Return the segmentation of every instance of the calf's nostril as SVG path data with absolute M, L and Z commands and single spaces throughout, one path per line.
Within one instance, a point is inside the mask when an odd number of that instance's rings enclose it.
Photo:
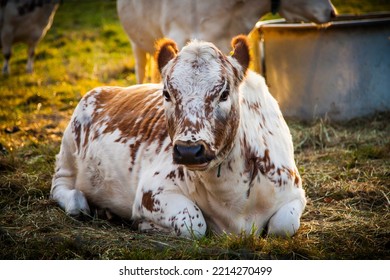
M 202 157 L 204 154 L 204 147 L 201 145 L 199 145 L 196 147 L 197 151 L 195 154 L 196 157 L 199 158 L 197 157 Z
M 180 149 L 179 151 L 178 145 L 174 145 L 174 153 L 179 156 L 181 156 Z

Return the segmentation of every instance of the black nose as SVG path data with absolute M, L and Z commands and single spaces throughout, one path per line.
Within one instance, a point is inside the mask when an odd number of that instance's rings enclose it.
M 204 146 L 200 144 L 192 145 L 180 145 L 176 144 L 178 145 L 174 145 L 173 157 L 175 162 L 179 164 L 200 164 L 206 162 L 207 160 L 205 156 L 205 150 Z

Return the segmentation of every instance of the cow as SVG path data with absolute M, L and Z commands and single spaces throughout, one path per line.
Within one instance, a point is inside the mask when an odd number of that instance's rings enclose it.
M 135 59 L 136 81 L 141 84 L 145 78 L 145 68 L 147 60 L 147 54 L 153 55 L 155 41 L 164 37 L 173 39 L 181 49 L 190 39 L 199 39 L 212 42 L 225 53 L 229 50 L 231 37 L 241 34 L 248 34 L 254 27 L 257 21 L 268 12 L 279 13 L 289 21 L 297 22 L 302 21 L 308 21 L 318 23 L 324 23 L 329 21 L 337 14 L 329 0 L 291 0 L 287 1 L 273 0 L 249 0 L 245 1 L 239 0 L 156 0 L 117 0 L 117 12 L 121 23 L 130 40 Z
M 227 233 L 238 234 L 267 234 L 279 236 L 293 236 L 300 226 L 300 218 L 306 204 L 306 199 L 299 173 L 294 161 L 292 137 L 276 102 L 269 92 L 263 77 L 248 69 L 250 58 L 247 38 L 242 35 L 232 39 L 233 54 L 227 57 L 212 43 L 193 40 L 179 52 L 177 44 L 168 38 L 159 43 L 156 58 L 163 82 L 159 84 L 142 84 L 125 87 L 106 86 L 93 89 L 81 99 L 64 133 L 52 181 L 51 196 L 70 216 L 90 212 L 90 206 L 138 223 L 139 230 L 144 231 L 152 230 L 190 238 L 198 238 L 205 235 L 207 229 L 217 234 Z
M 12 46 L 14 43 L 21 42 L 28 45 L 28 58 L 26 66 L 26 71 L 30 74 L 33 70 L 33 62 L 35 53 L 35 49 L 37 45 L 42 39 L 50 28 L 52 24 L 55 13 L 59 5 L 60 0 L 0 0 L 0 44 L 5 61 L 2 70 L 3 74 L 10 74 L 10 68 L 9 63 L 12 53 Z

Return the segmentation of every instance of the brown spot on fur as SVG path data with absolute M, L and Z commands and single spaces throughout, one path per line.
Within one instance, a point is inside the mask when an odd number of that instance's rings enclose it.
M 253 183 L 255 178 L 257 177 L 259 169 L 257 167 L 257 163 L 256 165 L 257 159 L 256 160 L 255 158 L 250 161 L 251 168 L 250 175 L 250 179 L 249 183 L 250 187 L 251 187 Z
M 179 166 L 181 167 L 178 167 L 177 172 L 178 170 L 178 178 L 182 181 L 184 181 L 184 174 L 183 167 Z
M 237 108 L 232 107 L 231 112 L 230 110 L 229 116 L 217 115 L 215 119 L 215 127 L 213 131 L 215 147 L 220 150 L 219 154 L 220 158 L 226 156 L 231 150 L 238 130 L 239 124 L 239 112 Z
M 86 122 L 82 123 L 77 117 L 75 117 L 72 122 L 72 133 L 74 134 L 77 151 L 77 152 L 80 156 L 81 154 L 83 159 L 85 159 L 85 149 L 87 145 L 88 145 L 91 125 L 90 122 Z
M 175 179 L 176 178 L 176 174 L 175 170 L 172 170 L 166 177 L 166 179 Z
M 85 149 L 89 142 L 89 137 L 91 128 L 91 124 L 88 122 L 83 125 L 84 131 L 84 139 L 82 148 Z M 85 158 L 85 153 L 84 156 Z
M 75 136 L 75 138 L 76 146 L 78 151 L 80 150 L 81 134 L 81 125 L 77 118 L 75 118 L 72 123 L 72 132 Z
M 272 162 L 269 154 L 269 150 L 267 148 L 264 152 L 264 156 L 258 158 L 258 166 L 260 171 L 263 175 L 267 174 L 270 170 L 275 168 L 275 166 L 273 162 Z
M 152 191 L 147 191 L 149 192 L 143 193 L 142 202 L 142 206 L 146 209 L 151 212 L 155 212 L 160 210 L 160 208 L 156 206 L 160 205 L 160 201 L 155 199 L 155 195 L 153 195 Z
M 257 169 L 256 158 L 256 156 L 252 151 L 248 143 L 246 138 L 246 134 L 244 134 L 242 139 L 241 140 L 241 145 L 243 149 L 242 152 L 244 156 L 245 160 L 245 174 L 249 174 L 250 180 L 250 182 L 252 182 L 254 177 L 254 170 Z M 255 169 L 253 168 L 256 167 Z
M 300 187 L 300 178 L 297 170 L 294 170 L 285 166 L 275 166 L 275 164 L 272 160 L 272 155 L 270 155 L 270 151 L 267 149 L 264 150 L 264 154 L 261 156 L 256 155 L 251 149 L 248 144 L 245 135 L 242 140 L 241 138 L 241 142 L 243 149 L 242 151 L 246 160 L 245 170 L 244 174 L 248 174 L 246 175 L 249 176 L 249 187 L 247 191 L 247 197 L 249 197 L 252 184 L 255 178 L 258 177 L 258 172 L 259 172 L 266 177 L 273 183 L 277 186 L 287 185 L 290 182 L 296 186 L 296 187 Z
M 294 185 L 298 188 L 299 188 L 301 184 L 301 180 L 300 176 L 296 173 L 293 175 L 295 176 L 294 181 Z
M 163 144 L 168 135 L 167 132 L 164 111 L 162 107 L 161 90 L 151 89 L 145 90 L 141 88 L 130 90 L 123 88 L 119 88 L 108 90 L 102 89 L 101 93 L 93 95 L 96 99 L 94 112 L 92 115 L 92 124 L 100 127 L 106 124 L 103 134 L 109 134 L 119 130 L 119 137 L 115 142 L 125 143 L 131 139 L 138 139 L 129 146 L 132 164 L 135 163 L 137 153 L 139 148 L 142 143 L 150 144 L 155 141 L 158 143 L 156 153 L 160 152 Z M 96 138 L 97 130 L 94 131 Z
M 142 204 L 145 208 L 151 212 L 153 211 L 154 207 L 154 200 L 152 196 L 152 191 L 150 191 L 145 193 L 144 192 L 142 199 Z
M 242 104 L 246 106 L 249 110 L 249 111 L 253 111 L 259 114 L 261 113 L 261 104 L 258 102 L 253 102 L 255 103 L 250 102 L 247 100 L 243 100 Z
M 233 83 L 234 87 L 238 87 L 242 81 L 244 77 L 243 72 L 240 71 L 235 67 L 233 65 L 226 57 L 222 55 L 220 58 L 220 60 L 223 66 L 221 70 L 225 73 L 226 73 L 226 69 L 231 69 L 229 70 L 233 72 L 233 76 L 234 78 Z
M 250 186 L 247 191 L 246 196 L 248 199 L 250 195 L 251 186 Z

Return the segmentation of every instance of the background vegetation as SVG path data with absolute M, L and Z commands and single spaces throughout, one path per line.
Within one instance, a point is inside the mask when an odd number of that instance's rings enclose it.
M 59 149 L 62 133 L 78 101 L 87 91 L 96 86 L 109 85 L 127 86 L 135 83 L 133 59 L 129 42 L 117 19 L 115 1 L 83 1 L 67 0 L 60 6 L 51 29 L 38 47 L 34 74 L 25 74 L 26 46 L 16 44 L 11 64 L 12 76 L 0 76 L 0 259 L 256 259 L 260 258 L 283 259 L 390 259 L 390 121 L 390 114 L 382 114 L 345 123 L 333 123 L 323 119 L 308 123 L 288 121 L 294 139 L 297 161 L 309 200 L 298 234 L 291 239 L 267 238 L 252 236 L 208 236 L 198 241 L 194 241 L 167 236 L 142 234 L 134 230 L 124 221 L 110 221 L 94 218 L 81 221 L 68 216 L 49 198 L 55 156 Z M 390 2 L 385 0 L 365 1 L 350 1 L 332 0 L 341 13 L 357 13 L 390 10 Z

